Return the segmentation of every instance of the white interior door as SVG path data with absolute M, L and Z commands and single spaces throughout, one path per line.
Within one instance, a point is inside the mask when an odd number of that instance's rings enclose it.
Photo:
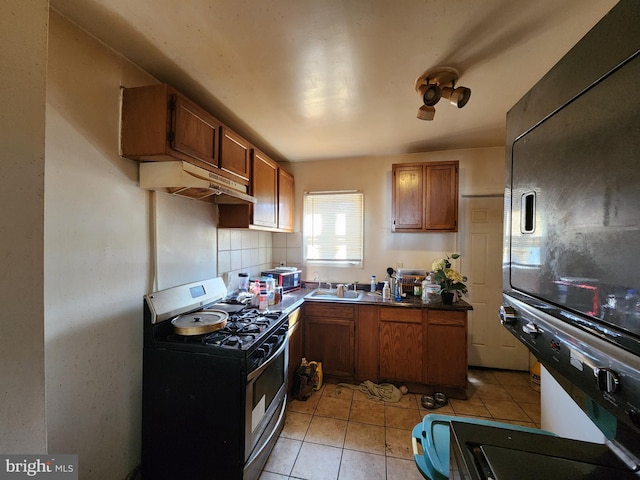
M 463 272 L 468 277 L 469 303 L 474 307 L 469 316 L 468 347 L 469 365 L 476 366 L 528 371 L 529 367 L 529 351 L 502 326 L 498 318 L 498 311 L 502 298 L 502 266 L 503 196 L 479 196 L 477 197 L 463 197 L 461 208 L 464 220 L 461 227 L 464 246 L 461 260 Z

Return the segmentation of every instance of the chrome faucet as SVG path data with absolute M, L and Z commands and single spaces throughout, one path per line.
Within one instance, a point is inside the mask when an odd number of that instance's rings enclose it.
M 357 291 L 357 287 L 358 281 L 354 281 L 353 286 L 353 290 L 354 292 Z

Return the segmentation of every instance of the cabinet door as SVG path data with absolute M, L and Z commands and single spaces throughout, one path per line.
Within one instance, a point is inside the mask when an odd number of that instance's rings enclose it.
M 409 164 L 405 165 L 394 165 L 392 175 L 393 217 L 393 231 L 422 231 L 424 228 L 424 173 L 423 164 Z
M 216 138 L 221 124 L 214 118 L 188 99 L 179 94 L 173 93 L 170 103 L 172 114 L 172 128 L 169 136 L 171 148 L 203 163 L 198 165 L 209 170 L 217 170 L 217 151 Z
M 357 355 L 355 367 L 356 379 L 359 381 L 369 380 L 377 383 L 378 374 L 379 342 L 379 313 L 380 307 L 372 305 L 358 305 L 356 337 Z
M 458 193 L 458 162 L 451 162 L 446 164 L 437 164 L 431 165 L 427 164 L 426 169 L 426 222 L 425 229 L 431 231 L 457 231 Z
M 278 206 L 277 192 L 278 180 L 278 166 L 273 160 L 254 148 L 253 153 L 252 164 L 251 187 L 252 195 L 256 197 L 257 202 L 253 207 L 252 224 L 265 227 L 277 228 L 278 214 L 277 210 Z
M 427 327 L 427 348 L 428 352 L 427 379 L 428 384 L 465 388 L 467 377 L 467 343 L 466 312 L 429 310 L 426 314 L 428 318 Z
M 307 360 L 321 361 L 323 366 L 323 374 L 341 377 L 352 378 L 354 374 L 354 324 L 353 320 L 333 319 L 322 317 L 317 317 L 305 315 L 305 353 Z
M 250 172 L 250 146 L 249 142 L 228 128 L 223 126 L 221 130 L 220 140 L 219 165 L 222 174 L 240 183 L 248 184 Z
M 303 323 L 302 321 L 301 308 L 298 308 L 289 315 L 289 351 L 288 374 L 288 390 L 291 394 L 293 386 L 296 369 L 300 366 L 304 351 Z
M 380 307 L 379 362 L 379 376 L 383 379 L 411 382 L 424 382 L 424 374 L 422 310 L 390 307 Z
M 392 169 L 392 180 L 393 232 L 433 232 L 457 231 L 458 203 L 458 160 L 448 162 L 426 162 L 411 164 L 393 164 Z
M 171 127 L 170 112 L 168 104 L 168 85 L 160 84 L 151 86 L 128 88 L 124 89 L 122 102 L 121 133 L 121 147 L 122 155 L 130 159 L 151 161 L 158 160 L 175 160 L 167 154 L 168 146 L 168 135 Z
M 278 170 L 278 229 L 289 232 L 294 232 L 294 177 L 280 168 Z

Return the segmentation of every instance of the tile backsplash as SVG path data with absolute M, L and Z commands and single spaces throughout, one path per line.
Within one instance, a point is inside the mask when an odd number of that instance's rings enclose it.
M 301 267 L 302 263 L 302 238 L 301 233 L 294 233 L 290 234 L 240 229 L 229 229 L 217 228 L 217 240 L 218 248 L 217 259 L 218 263 L 217 270 L 219 276 L 223 278 L 230 292 L 238 288 L 238 274 L 244 272 L 252 276 L 257 276 L 264 270 L 280 265 L 295 266 Z

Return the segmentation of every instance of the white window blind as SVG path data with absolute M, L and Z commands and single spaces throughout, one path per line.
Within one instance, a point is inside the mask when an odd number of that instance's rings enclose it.
M 315 192 L 304 194 L 304 215 L 303 230 L 304 256 L 307 264 L 322 264 L 334 266 L 362 266 L 363 254 L 363 194 L 358 192 Z

